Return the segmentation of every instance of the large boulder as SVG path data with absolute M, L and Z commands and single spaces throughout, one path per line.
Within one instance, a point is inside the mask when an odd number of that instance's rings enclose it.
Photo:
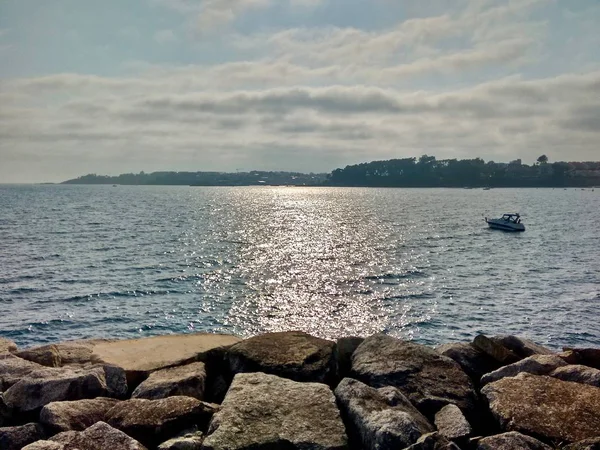
M 591 385 L 591 386 L 600 387 L 600 370 L 590 367 L 582 365 L 568 365 L 557 368 L 548 375 L 566 381 L 568 381 Z
M 81 432 L 72 431 L 60 433 L 50 439 L 50 440 L 64 445 L 64 450 L 98 450 L 102 449 L 119 450 L 148 450 L 142 444 L 126 434 L 112 427 L 104 422 L 97 422 L 97 423 Z
M 530 340 L 524 338 L 511 335 L 504 335 L 496 338 L 500 344 L 522 358 L 524 358 L 535 355 L 554 354 L 555 352 Z
M 433 427 L 428 421 L 397 388 L 388 387 L 377 390 L 357 380 L 344 377 L 335 390 L 335 397 L 345 419 L 349 432 L 354 433 L 349 436 L 352 441 L 360 441 L 365 450 L 385 448 L 404 448 L 416 442 L 422 434 L 434 431 Z
M 507 431 L 516 431 L 546 438 L 572 442 L 595 437 L 600 429 L 600 388 L 560 380 L 550 377 L 522 373 L 515 377 L 502 379 L 487 385 L 481 391 L 487 399 L 492 413 L 502 428 Z
M 526 435 L 514 431 L 487 437 L 479 440 L 476 450 L 552 450 L 551 448 L 538 440 Z
M 0 337 L 0 354 L 5 353 L 11 353 L 17 351 L 17 345 L 11 340 L 6 338 Z
M 40 422 L 55 432 L 59 432 L 72 430 L 77 431 L 81 431 L 89 427 L 97 422 L 106 420 L 106 413 L 117 404 L 119 400 L 108 398 L 99 397 L 94 399 L 88 399 L 72 401 L 52 402 L 43 407 L 40 413 Z
M 483 375 L 497 369 L 501 366 L 499 362 L 484 352 L 474 346 L 470 343 L 451 343 L 438 346 L 435 350 L 442 355 L 452 359 L 460 365 L 463 370 L 471 379 L 477 386 Z
M 451 359 L 441 355 L 428 347 L 410 342 L 399 340 L 386 335 L 375 335 L 366 339 L 356 350 L 353 355 L 351 376 L 373 387 L 394 386 L 401 390 L 424 415 L 432 419 L 438 410 L 447 404 L 455 404 L 465 412 L 472 413 L 477 409 L 477 396 L 469 378 L 456 362 Z
M 60 443 L 46 440 L 40 440 L 33 443 L 23 447 L 23 450 L 65 450 L 65 445 Z
M 60 367 L 73 364 L 83 365 L 97 362 L 93 355 L 94 346 L 100 343 L 110 342 L 112 341 L 96 339 L 97 340 L 89 340 L 69 341 L 24 349 L 14 353 L 20 357 L 39 364 L 50 367 Z
M 327 385 L 316 383 L 302 383 L 263 373 L 242 373 L 235 376 L 222 405 L 222 410 L 215 415 L 210 425 L 208 434 L 203 445 L 205 450 L 266 450 L 278 448 L 305 450 L 341 450 L 347 448 L 347 437 L 333 394 Z
M 573 348 L 565 347 L 563 350 L 568 353 L 572 356 L 574 360 L 571 364 L 579 364 L 584 365 L 598 369 L 600 369 L 600 348 Z
M 3 395 L 4 400 L 7 406 L 17 413 L 31 413 L 48 404 L 57 401 L 64 401 L 86 399 L 100 397 L 121 397 L 128 391 L 123 370 L 117 367 L 104 365 L 85 368 L 46 368 L 32 372 L 9 388 Z
M 158 399 L 173 396 L 185 396 L 192 397 L 202 400 L 204 396 L 206 376 L 205 364 L 201 362 L 196 362 L 187 365 L 159 370 L 153 373 L 133 391 L 132 398 Z
M 0 354 L 0 391 L 6 390 L 26 376 L 37 370 L 44 369 L 44 366 L 31 362 L 8 353 Z
M 41 425 L 37 423 L 28 423 L 26 425 L 0 428 L 0 449 L 5 450 L 20 450 L 26 445 L 45 438 L 45 434 Z
M 264 372 L 297 381 L 331 383 L 335 376 L 334 342 L 314 337 L 303 332 L 292 331 L 288 332 L 267 333 L 247 339 L 232 346 L 227 353 L 230 369 L 233 374 L 251 372 Z
M 436 427 L 440 434 L 450 440 L 457 441 L 465 441 L 472 432 L 472 428 L 460 409 L 456 405 L 449 404 L 442 408 L 435 416 L 434 422 Z
M 218 405 L 209 404 L 194 398 L 182 396 L 174 396 L 158 400 L 138 399 L 132 399 L 120 402 L 107 412 L 106 417 L 110 425 L 126 433 L 149 447 L 155 447 L 161 443 L 173 437 L 182 431 L 197 426 L 205 430 L 213 414 L 219 409 Z
M 536 375 L 546 375 L 558 368 L 568 364 L 563 359 L 556 355 L 534 355 L 521 360 L 517 362 L 500 368 L 483 376 L 481 380 L 482 385 L 499 380 L 506 377 L 513 377 L 520 373 L 528 373 Z
M 152 372 L 169 367 L 178 366 L 198 361 L 204 361 L 212 354 L 240 341 L 240 338 L 229 335 L 198 333 L 194 334 L 174 335 L 159 336 L 146 338 L 105 342 L 99 342 L 94 345 L 92 357 L 95 361 L 122 367 L 126 372 L 129 385 L 134 388 Z
M 476 336 L 472 344 L 477 348 L 491 357 L 502 365 L 512 364 L 512 363 L 516 362 L 522 358 L 502 344 L 499 338 L 493 337 L 489 337 L 479 334 L 481 335 Z

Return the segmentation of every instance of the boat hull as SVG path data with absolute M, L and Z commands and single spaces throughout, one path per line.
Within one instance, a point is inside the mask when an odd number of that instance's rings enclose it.
M 517 232 L 522 232 L 526 230 L 523 224 L 519 224 L 507 223 L 503 221 L 487 220 L 488 226 L 492 229 L 496 229 L 504 231 Z

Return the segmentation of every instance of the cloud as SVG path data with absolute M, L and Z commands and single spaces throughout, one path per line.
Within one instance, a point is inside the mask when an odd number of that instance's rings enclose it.
M 156 32 L 155 32 L 154 36 L 154 40 L 158 43 L 162 45 L 172 43 L 177 41 L 177 38 L 173 30 L 168 29 L 164 29 Z

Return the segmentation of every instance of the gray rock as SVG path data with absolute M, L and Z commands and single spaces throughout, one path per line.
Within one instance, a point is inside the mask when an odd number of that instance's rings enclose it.
M 600 370 L 582 365 L 565 365 L 567 366 L 560 367 L 551 372 L 549 375 L 562 380 L 591 385 L 591 386 L 600 387 Z
M 0 391 L 9 389 L 13 385 L 31 373 L 37 370 L 44 369 L 44 366 L 23 359 L 9 353 L 0 354 Z
M 565 446 L 562 450 L 600 450 L 600 434 L 598 437 L 584 440 Z
M 480 439 L 476 450 L 552 450 L 552 448 L 532 437 L 513 431 Z
M 0 449 L 5 450 L 20 450 L 25 446 L 34 442 L 45 438 L 45 434 L 43 429 L 40 424 L 34 423 L 28 423 L 26 425 L 0 428 Z
M 50 403 L 43 407 L 40 413 L 40 422 L 55 432 L 70 431 L 68 430 L 81 431 L 91 426 L 97 422 L 106 420 L 106 413 L 119 402 L 119 400 L 99 397 L 95 399 L 88 399 L 72 401 L 54 402 Z
M 124 433 L 112 427 L 104 422 L 99 422 L 83 431 L 79 432 L 73 431 L 60 433 L 49 440 L 60 443 L 64 445 L 64 450 L 98 450 L 102 449 L 119 450 L 148 450 L 142 444 Z
M 210 425 L 208 434 L 203 445 L 205 450 L 257 450 L 283 448 L 290 450 L 341 450 L 347 448 L 347 439 L 344 427 L 332 393 L 328 386 L 318 383 L 302 383 L 263 373 L 243 373 L 235 376 L 231 386 L 222 404 L 222 410 L 215 415 Z
M 442 408 L 435 416 L 435 425 L 440 434 L 450 440 L 465 440 L 472 432 L 472 428 L 458 407 L 450 404 Z
M 497 338 L 500 344 L 522 358 L 524 358 L 535 355 L 552 354 L 556 354 L 553 351 L 530 340 L 520 337 L 509 335 L 499 336 Z
M 450 441 L 439 433 L 437 432 L 433 432 L 421 436 L 417 442 L 409 447 L 406 448 L 406 450 L 460 450 L 460 448 L 454 443 Z
M 513 377 L 521 373 L 528 373 L 536 375 L 546 375 L 558 368 L 568 364 L 563 359 L 556 355 L 534 355 L 521 360 L 517 362 L 500 368 L 493 372 L 484 375 L 481 380 L 481 385 L 496 381 L 506 377 Z
M 0 337 L 0 354 L 5 353 L 11 353 L 17 351 L 17 345 L 11 340 L 6 338 Z
M 372 388 L 361 382 L 350 378 L 345 378 L 340 382 L 335 391 L 337 402 L 349 427 L 347 428 L 356 434 L 349 437 L 353 440 L 361 440 L 364 449 L 397 448 L 404 448 L 416 442 L 422 434 L 434 431 L 433 427 L 428 421 L 410 402 L 398 389 L 392 387 L 384 388 L 379 390 Z
M 263 372 L 298 381 L 329 383 L 335 378 L 334 342 L 314 337 L 303 332 L 292 331 L 290 332 L 268 333 L 249 338 L 230 347 L 227 356 L 232 373 Z
M 394 386 L 401 390 L 425 416 L 432 418 L 438 410 L 447 404 L 455 404 L 465 412 L 472 413 L 477 409 L 477 396 L 470 380 L 457 363 L 451 359 L 441 355 L 428 347 L 410 342 L 400 340 L 384 335 L 375 335 L 366 339 L 355 351 L 352 360 L 352 377 L 360 380 L 373 387 Z
M 483 375 L 497 369 L 501 366 L 499 362 L 484 352 L 475 347 L 470 343 L 451 343 L 438 346 L 435 350 L 442 355 L 452 359 L 460 365 L 463 370 L 471 379 L 477 386 Z
M 8 389 L 3 396 L 7 406 L 19 413 L 27 413 L 32 412 L 52 402 L 59 401 L 66 401 L 100 397 L 108 397 L 120 395 L 126 390 L 125 372 L 121 369 L 111 366 L 95 366 L 88 368 L 46 368 L 32 372 Z
M 126 433 L 149 447 L 155 447 L 161 443 L 175 436 L 182 431 L 197 425 L 202 429 L 206 429 L 213 414 L 219 409 L 218 405 L 206 403 L 194 398 L 182 396 L 175 396 L 157 400 L 139 399 L 132 399 L 120 402 L 106 413 L 107 422 L 112 426 Z
M 40 440 L 33 443 L 23 447 L 23 450 L 64 450 L 65 448 L 64 444 L 56 442 L 45 440 Z
M 545 438 L 573 442 L 596 437 L 600 428 L 600 388 L 560 380 L 550 377 L 522 373 L 514 377 L 505 378 L 487 385 L 481 391 L 488 401 L 492 413 L 504 431 L 516 431 Z
M 512 364 L 512 363 L 516 362 L 522 358 L 504 346 L 498 338 L 490 338 L 483 335 L 479 335 L 474 338 L 473 344 L 475 347 L 487 354 L 502 365 Z
M 351 367 L 351 359 L 353 354 L 356 349 L 365 339 L 361 337 L 343 337 L 336 340 L 335 353 L 337 369 L 339 379 L 345 378 L 350 373 Z
M 177 437 L 171 439 L 161 444 L 157 448 L 157 450 L 201 450 L 204 438 L 204 434 L 199 431 L 184 433 Z
M 171 396 L 184 396 L 193 397 L 203 401 L 205 388 L 206 374 L 205 365 L 201 361 L 187 365 L 164 369 L 151 373 L 149 377 L 136 388 L 132 394 L 132 398 L 159 399 Z

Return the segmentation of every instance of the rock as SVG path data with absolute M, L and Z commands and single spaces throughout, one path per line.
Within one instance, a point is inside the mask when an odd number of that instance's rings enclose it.
M 56 442 L 44 440 L 40 440 L 33 443 L 23 447 L 23 450 L 64 450 L 65 448 L 64 444 Z
M 349 436 L 352 441 L 360 441 L 365 449 L 394 448 L 404 448 L 416 442 L 422 434 L 434 431 L 433 427 L 428 421 L 410 402 L 398 389 L 391 387 L 383 388 L 379 390 L 372 388 L 361 382 L 350 378 L 344 378 L 335 389 L 335 397 L 344 417 L 349 431 L 354 431 L 355 435 Z
M 366 339 L 355 351 L 352 360 L 352 377 L 360 380 L 373 387 L 395 386 L 402 391 L 425 416 L 432 418 L 439 409 L 447 404 L 455 404 L 465 412 L 472 413 L 477 409 L 477 397 L 469 377 L 465 374 L 457 363 L 425 346 L 396 339 L 386 335 L 375 335 Z
M 435 416 L 435 425 L 440 434 L 450 440 L 464 440 L 472 433 L 472 429 L 469 423 L 464 416 L 461 411 L 457 406 L 451 404 L 442 408 Z
M 563 350 L 572 354 L 576 361 L 572 362 L 574 363 L 588 366 L 593 368 L 600 369 L 600 348 L 571 348 L 565 347 Z
M 157 450 L 201 450 L 204 438 L 204 434 L 199 431 L 184 433 L 179 436 L 169 440 L 161 444 L 157 448 Z
M 452 359 L 460 365 L 463 370 L 471 379 L 475 385 L 478 385 L 483 375 L 497 369 L 501 366 L 500 363 L 490 356 L 469 343 L 451 343 L 438 346 L 435 350 L 442 355 Z
M 353 354 L 356 349 L 365 339 L 361 337 L 343 337 L 336 340 L 335 352 L 336 366 L 337 364 L 338 379 L 343 379 L 350 373 L 351 367 L 351 359 Z
M 52 402 L 59 401 L 79 400 L 88 398 L 105 397 L 121 395 L 126 389 L 125 375 L 122 369 L 111 366 L 96 366 L 84 369 L 80 368 L 45 368 L 33 372 L 13 385 L 3 394 L 4 400 L 9 408 L 13 409 L 18 413 L 30 413 Z
M 203 445 L 204 450 L 262 450 L 275 449 L 330 450 L 347 448 L 347 439 L 344 427 L 332 393 L 328 386 L 318 383 L 302 383 L 263 373 L 242 373 L 236 375 L 222 405 L 222 409 L 213 418 Z
M 535 355 L 544 355 L 556 354 L 553 351 L 530 340 L 520 337 L 509 335 L 497 337 L 499 343 L 517 355 L 521 358 L 524 358 Z
M 476 448 L 476 450 L 552 450 L 552 448 L 532 437 L 513 431 L 480 439 Z
M 517 362 L 500 368 L 493 372 L 484 375 L 481 380 L 481 385 L 496 381 L 506 377 L 513 377 L 520 373 L 528 373 L 536 375 L 546 375 L 559 367 L 566 366 L 567 364 L 563 359 L 556 355 L 534 355 L 521 360 Z
M 424 435 L 414 444 L 406 448 L 406 450 L 461 450 L 458 446 L 437 432 L 433 432 Z
M 40 424 L 36 423 L 28 423 L 27 425 L 0 428 L 0 449 L 5 450 L 20 450 L 25 446 L 34 442 L 45 438 L 45 434 Z
M 47 367 L 61 367 L 61 359 L 56 345 L 52 344 L 23 350 L 16 352 L 16 356 L 32 362 L 34 362 Z
M 8 353 L 9 354 L 0 354 L 0 391 L 6 390 L 26 376 L 37 370 L 44 369 L 44 367 L 38 364 L 23 359 Z
M 149 447 L 154 447 L 183 431 L 197 425 L 205 430 L 213 414 L 219 409 L 218 405 L 206 403 L 191 397 L 179 396 L 174 396 L 159 400 L 133 399 L 120 402 L 111 409 L 106 415 L 108 424 L 126 433 Z
M 59 432 L 72 430 L 77 431 L 81 431 L 89 427 L 97 422 L 106 420 L 106 413 L 119 402 L 119 400 L 99 397 L 100 398 L 71 401 L 53 402 L 43 407 L 40 413 L 40 422 L 55 432 Z
M 99 422 L 81 432 L 66 432 L 60 433 L 52 438 L 51 441 L 62 443 L 64 446 L 64 450 L 98 450 L 102 449 L 119 450 L 148 450 L 142 444 L 124 433 L 110 426 L 104 422 Z
M 196 362 L 188 365 L 164 369 L 151 373 L 149 377 L 136 388 L 132 394 L 132 398 L 160 399 L 172 396 L 185 396 L 192 397 L 202 400 L 204 397 L 206 374 L 204 363 L 200 362 Z
M 507 431 L 516 431 L 542 437 L 572 442 L 595 437 L 600 429 L 600 388 L 564 381 L 549 377 L 522 373 L 512 378 L 505 378 L 487 385 L 481 391 L 488 401 L 492 413 L 502 428 Z
M 598 437 L 584 440 L 565 446 L 562 450 L 600 450 L 600 434 Z
M 192 334 L 159 336 L 146 338 L 97 343 L 94 347 L 92 356 L 94 360 L 121 367 L 126 371 L 128 382 L 133 389 L 152 372 L 160 369 L 187 364 L 192 362 L 203 361 L 213 352 L 239 342 L 240 338 L 228 335 L 198 333 Z
M 502 365 L 511 364 L 521 359 L 519 356 L 504 346 L 498 338 L 489 338 L 484 335 L 477 335 L 472 344 L 477 348 L 496 360 Z
M 0 337 L 0 354 L 5 353 L 12 353 L 16 351 L 17 351 L 17 345 L 11 340 L 6 338 Z
M 290 332 L 267 333 L 250 338 L 232 346 L 227 353 L 230 369 L 233 374 L 249 372 L 264 372 L 297 381 L 329 383 L 335 378 L 334 342 L 314 337 L 303 332 L 292 331 Z
M 551 372 L 549 375 L 562 380 L 591 385 L 591 386 L 600 387 L 600 370 L 590 367 L 582 365 L 565 365 L 567 366 L 560 367 Z

